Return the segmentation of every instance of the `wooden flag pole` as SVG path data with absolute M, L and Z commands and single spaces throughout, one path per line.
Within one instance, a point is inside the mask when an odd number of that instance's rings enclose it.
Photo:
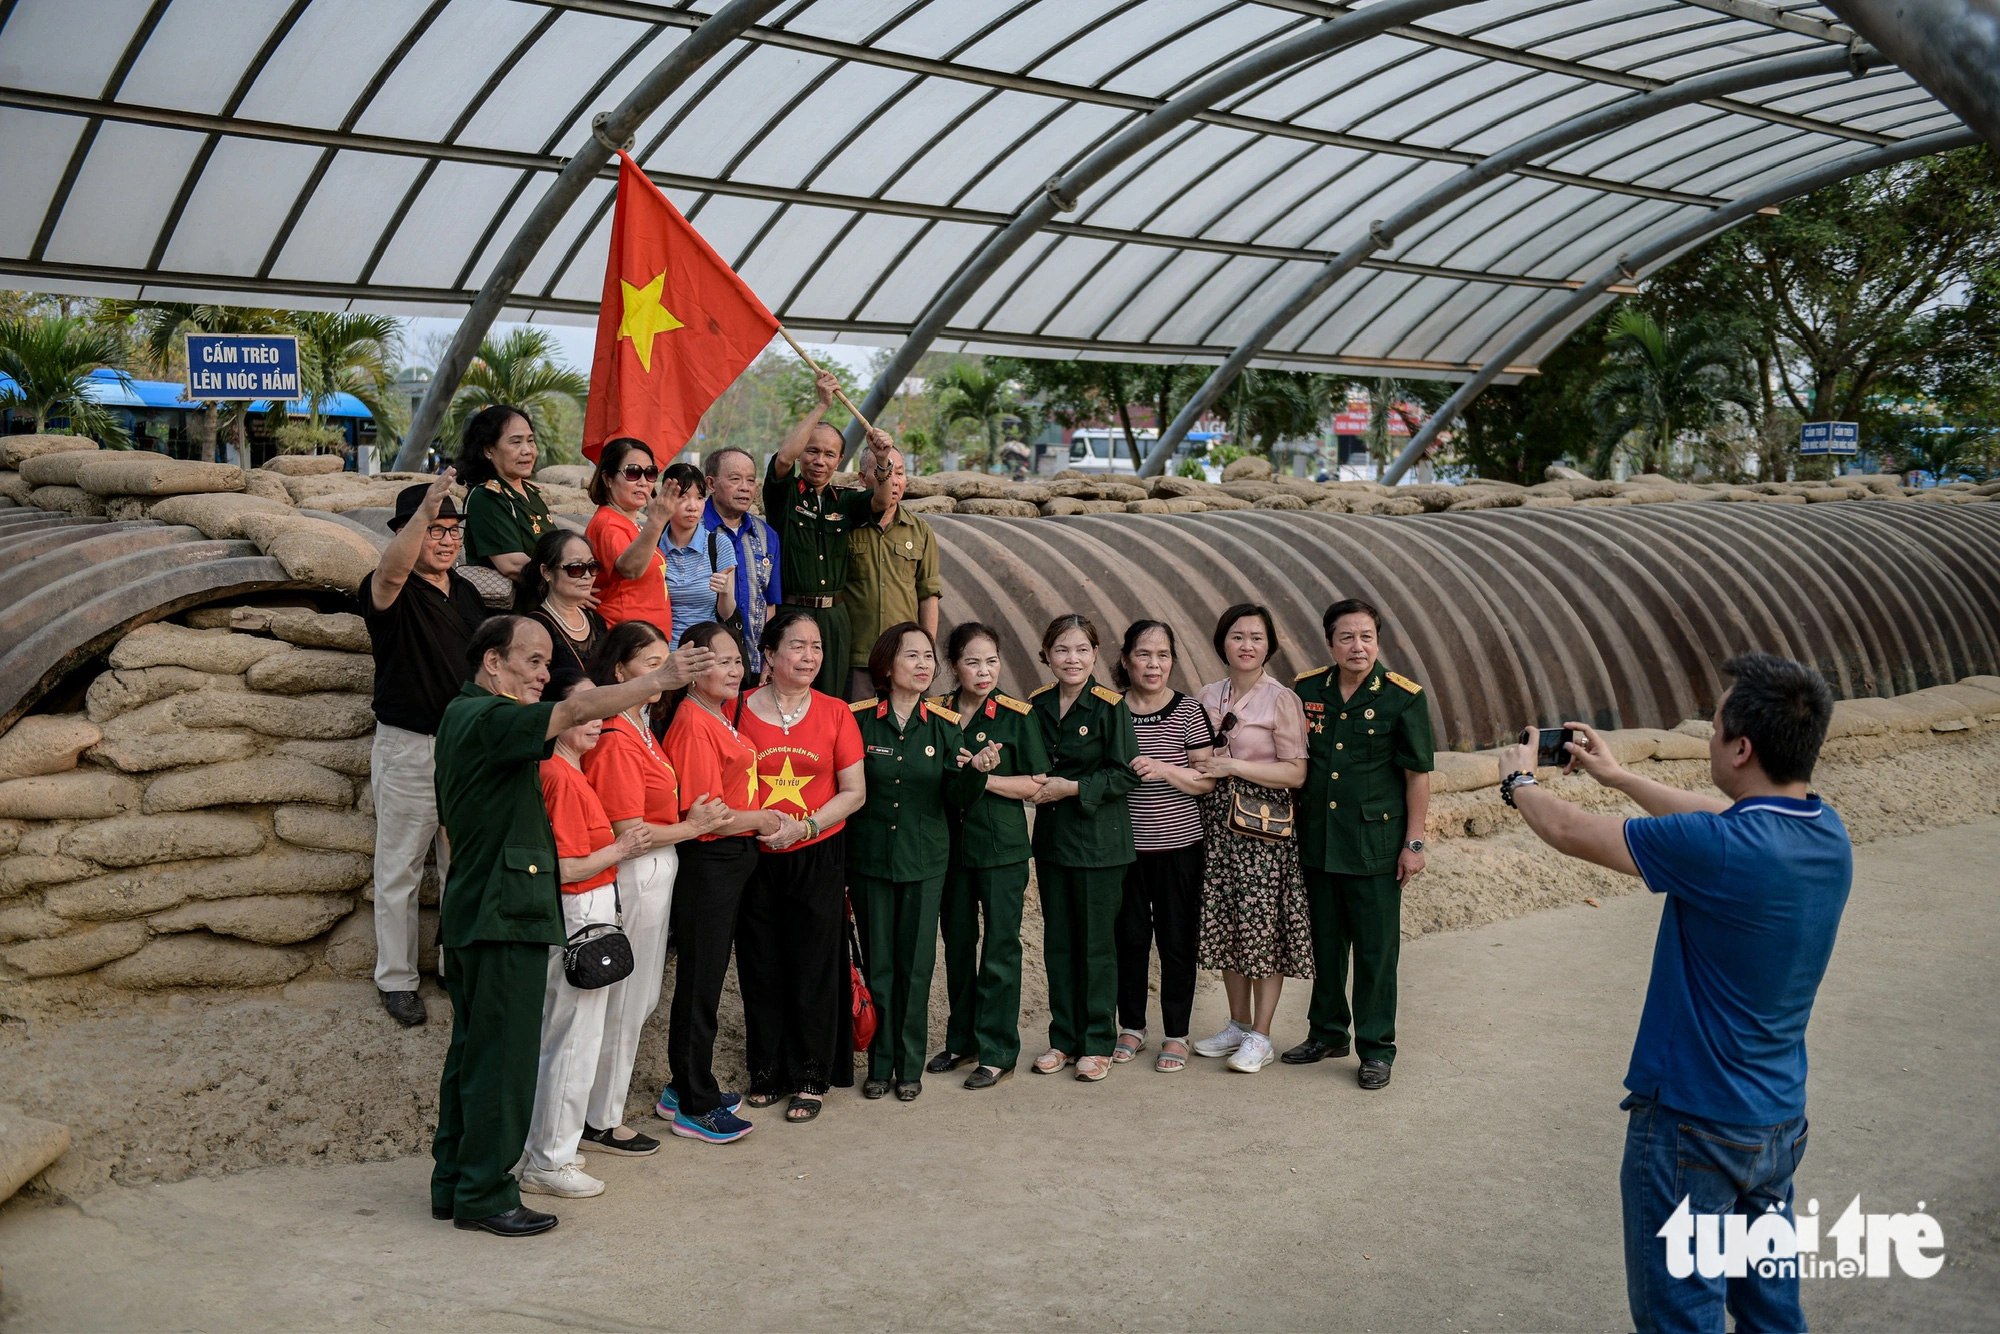
M 817 373 L 822 369 L 799 343 L 792 336 L 781 324 L 778 331 L 796 354 Z M 844 391 L 837 388 L 834 395 L 862 425 L 865 431 L 874 429 L 869 421 L 847 396 Z

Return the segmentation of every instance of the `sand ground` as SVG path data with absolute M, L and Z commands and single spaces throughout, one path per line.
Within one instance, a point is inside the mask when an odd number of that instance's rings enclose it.
M 0 1210 L 0 1320 L 9 1330 L 124 1329 L 943 1328 L 1534 1330 L 1625 1328 L 1616 1175 L 1623 1130 L 1619 1086 L 1644 987 L 1659 900 L 1634 894 L 1415 940 L 1404 947 L 1401 1055 L 1389 1090 L 1360 1093 L 1351 1060 L 1242 1077 L 1206 1060 L 1171 1078 L 1135 1062 L 1099 1086 L 1024 1074 L 982 1095 L 935 1076 L 910 1106 L 837 1095 L 815 1125 L 783 1126 L 771 1112 L 742 1144 L 718 1148 L 673 1139 L 654 1159 L 591 1163 L 612 1185 L 599 1200 L 556 1203 L 564 1223 L 548 1237 L 517 1242 L 458 1232 L 427 1217 L 426 1159 L 315 1167 L 281 1166 L 167 1185 L 109 1188 L 74 1206 L 18 1199 Z M 1926 1208 L 1943 1226 L 1947 1266 L 1933 1279 L 1823 1280 L 1807 1287 L 1806 1309 L 1816 1329 L 1991 1329 L 2000 1291 L 2000 1033 L 1989 1019 L 2000 960 L 2000 820 L 1862 847 L 1855 891 L 1810 1034 L 1812 1144 L 1797 1184 L 1835 1213 L 1857 1192 L 1870 1212 Z M 1306 990 L 1295 986 L 1281 1011 L 1280 1040 L 1298 1036 Z M 1197 1002 L 1198 1033 L 1224 1017 L 1212 989 Z

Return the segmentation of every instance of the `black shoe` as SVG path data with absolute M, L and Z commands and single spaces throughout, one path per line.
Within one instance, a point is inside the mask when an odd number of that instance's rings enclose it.
M 517 1205 L 514 1209 L 479 1219 L 456 1219 L 454 1225 L 459 1230 L 480 1230 L 504 1237 L 522 1237 L 536 1235 L 554 1228 L 559 1221 L 557 1216 Z
M 442 1206 L 432 1205 L 431 1210 L 431 1217 L 437 1221 L 450 1221 L 453 1217 L 453 1209 L 449 1206 Z
M 420 1026 L 427 1023 L 427 1011 L 417 991 L 377 991 L 384 1008 L 397 1022 L 406 1027 Z
M 862 1090 L 862 1097 L 873 1100 L 882 1098 L 890 1092 L 889 1081 L 880 1079 L 870 1078 L 865 1081 Z
M 658 1151 L 661 1143 L 657 1139 L 639 1132 L 633 1132 L 630 1137 L 623 1139 L 613 1138 L 616 1128 L 599 1130 L 586 1125 L 581 1137 L 583 1141 L 603 1151 L 626 1156 L 649 1156 Z
M 1365 1090 L 1377 1090 L 1383 1088 L 1391 1081 L 1391 1065 L 1385 1061 L 1370 1059 L 1361 1062 L 1358 1075 L 1359 1086 Z
M 1344 1058 L 1351 1051 L 1347 1045 L 1336 1046 L 1310 1038 L 1283 1053 L 1279 1058 L 1283 1063 L 1299 1065 L 1316 1063 L 1327 1058 Z
M 930 1059 L 925 1068 L 926 1073 L 937 1074 L 948 1073 L 967 1063 L 972 1059 L 970 1055 L 953 1053 L 949 1051 L 941 1051 Z
M 983 1090 L 992 1088 L 1013 1075 L 1015 1070 L 1011 1067 L 1002 1069 L 983 1065 L 976 1068 L 964 1081 L 964 1087 L 971 1090 Z
M 921 1094 L 922 1088 L 921 1080 L 909 1082 L 896 1082 L 894 1089 L 895 1096 L 898 1101 L 907 1102 L 913 1101 Z

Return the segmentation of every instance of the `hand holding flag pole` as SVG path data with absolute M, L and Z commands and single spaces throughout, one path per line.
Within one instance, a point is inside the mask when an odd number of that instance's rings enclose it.
M 807 365 L 818 374 L 822 369 L 798 342 L 792 336 L 781 324 L 777 330 L 793 350 Z M 875 429 L 858 407 L 852 403 L 843 390 L 836 388 L 835 396 L 861 424 L 865 432 L 870 432 Z

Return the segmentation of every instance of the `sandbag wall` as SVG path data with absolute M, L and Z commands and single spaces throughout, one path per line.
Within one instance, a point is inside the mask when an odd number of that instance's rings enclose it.
M 1530 720 L 1549 726 L 1571 717 L 1610 727 L 1667 727 L 1711 712 L 1723 684 L 1717 668 L 1736 651 L 1769 650 L 1818 665 L 1843 698 L 1894 696 L 2000 669 L 2000 505 L 1857 501 L 1844 504 L 1670 504 L 1604 508 L 1498 508 L 1391 519 L 1284 509 L 1176 515 L 1134 513 L 1015 519 L 934 514 L 947 593 L 944 621 L 983 620 L 999 630 L 1009 686 L 1023 692 L 1047 677 L 1038 659 L 1040 631 L 1054 615 L 1073 610 L 1092 616 L 1105 636 L 1105 674 L 1124 626 L 1141 615 L 1173 624 L 1181 649 L 1177 683 L 1185 690 L 1222 672 L 1209 638 L 1221 610 L 1238 601 L 1267 604 L 1278 621 L 1281 643 L 1272 668 L 1283 678 L 1326 662 L 1320 613 L 1335 598 L 1361 596 L 1385 611 L 1384 659 L 1426 685 L 1439 745 L 1468 750 L 1494 745 Z

